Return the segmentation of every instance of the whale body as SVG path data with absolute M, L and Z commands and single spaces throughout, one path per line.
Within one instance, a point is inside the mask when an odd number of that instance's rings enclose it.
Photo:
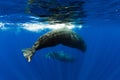
M 23 51 L 24 58 L 25 57 L 28 61 L 29 62 L 30 62 L 32 57 L 35 53 L 35 51 L 40 50 L 40 49 L 50 47 L 55 46 L 59 44 L 60 44 L 70 47 L 78 49 L 82 51 L 83 52 L 87 51 L 86 50 L 86 45 L 83 39 L 77 34 L 73 31 L 67 28 L 62 28 L 60 29 L 54 30 L 47 33 L 43 35 L 36 41 L 32 47 L 33 48 L 29 48 L 21 51 Z

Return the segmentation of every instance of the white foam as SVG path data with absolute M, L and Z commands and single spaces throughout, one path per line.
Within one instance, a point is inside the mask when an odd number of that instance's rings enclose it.
M 17 24 L 13 23 L 4 23 L 0 22 L 0 29 L 3 30 L 12 29 L 13 28 L 21 30 L 23 29 L 26 30 L 33 32 L 38 32 L 45 29 L 53 29 L 51 30 L 56 29 L 57 29 L 61 28 L 66 27 L 70 29 L 77 28 L 75 27 L 79 28 L 82 28 L 82 25 L 78 26 L 76 26 L 72 24 L 68 23 L 70 24 L 51 24 L 53 25 L 49 24 L 45 24 L 36 22 L 37 23 L 29 23 L 31 22 L 25 23 L 15 23 Z M 12 27 L 7 27 L 10 26 Z
M 0 29 L 3 30 L 7 30 L 7 28 L 6 28 L 4 23 L 0 22 Z
M 22 28 L 27 30 L 30 31 L 37 32 L 44 29 L 57 29 L 61 28 L 66 27 L 70 29 L 76 28 L 77 27 L 75 25 L 71 24 L 54 24 L 50 25 L 52 24 L 48 24 L 36 23 L 25 23 L 21 25 L 24 27 Z M 77 25 L 78 28 L 82 28 L 82 25 L 78 26 Z

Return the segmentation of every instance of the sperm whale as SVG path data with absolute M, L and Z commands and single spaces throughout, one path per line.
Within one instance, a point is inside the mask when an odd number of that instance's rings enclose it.
M 28 61 L 29 63 L 31 60 L 31 59 L 37 50 L 41 50 L 39 49 L 50 47 L 55 46 L 59 44 L 63 44 L 62 45 L 78 49 L 82 51 L 83 52 L 87 51 L 86 50 L 86 45 L 83 39 L 76 33 L 70 29 L 66 28 L 63 28 L 54 30 L 51 31 L 46 33 L 39 38 L 34 44 L 31 48 L 23 49 L 22 51 L 24 56 Z

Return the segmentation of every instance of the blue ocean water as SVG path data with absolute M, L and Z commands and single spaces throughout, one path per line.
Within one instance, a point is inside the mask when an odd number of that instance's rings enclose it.
M 87 49 L 85 53 L 82 52 L 74 48 L 71 48 L 66 46 L 60 45 L 53 47 L 45 48 L 38 51 L 36 53 L 33 58 L 31 62 L 29 64 L 27 61 L 24 57 L 21 51 L 23 49 L 31 47 L 38 38 L 42 35 L 48 31 L 48 30 L 44 29 L 39 32 L 32 32 L 25 29 L 19 29 L 20 25 L 16 25 L 19 24 L 23 24 L 26 22 L 37 21 L 34 19 L 29 17 L 29 14 L 26 14 L 24 10 L 25 5 L 28 1 L 18 0 L 7 0 L 6 2 L 4 1 L 0 1 L 0 54 L 0 80 L 120 80 L 120 36 L 120 22 L 120 1 L 118 0 L 104 0 L 99 1 L 97 0 L 86 0 L 85 7 L 86 12 L 88 15 L 85 19 L 85 23 L 84 23 L 82 28 L 81 29 L 77 28 L 72 29 L 83 38 L 87 46 Z M 45 58 L 45 54 L 52 51 L 64 51 L 68 54 L 72 55 L 76 60 L 72 63 L 61 62 L 56 60 L 50 59 Z

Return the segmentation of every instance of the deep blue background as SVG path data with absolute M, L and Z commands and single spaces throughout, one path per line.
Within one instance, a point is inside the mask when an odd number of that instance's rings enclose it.
M 84 24 L 82 29 L 74 29 L 78 34 L 82 36 L 85 41 L 87 45 L 87 51 L 84 53 L 76 49 L 60 45 L 53 47 L 43 49 L 37 52 L 36 53 L 31 62 L 29 64 L 27 61 L 23 56 L 21 50 L 25 48 L 31 47 L 36 40 L 45 32 L 35 33 L 23 30 L 18 33 L 14 27 L 13 29 L 4 31 L 0 30 L 0 80 L 120 80 L 120 26 L 120 11 L 119 0 L 115 0 L 97 1 L 86 0 L 86 5 L 85 7 L 89 15 L 86 19 L 86 23 Z M 26 2 L 18 0 L 9 0 L 5 2 L 1 1 L 0 2 L 0 8 L 0 12 L 1 16 L 7 15 L 7 17 L 2 17 L 0 18 L 1 22 L 13 22 L 21 21 L 25 15 L 26 15 L 24 12 L 24 8 Z M 67 63 L 61 62 L 54 60 L 45 58 L 45 54 L 52 51 L 64 51 L 69 54 L 75 57 L 76 61 L 73 63 Z M 17 8 L 13 7 L 18 3 L 20 7 L 16 9 Z M 11 8 L 15 8 L 15 10 L 6 10 L 6 8 Z M 21 20 L 21 16 L 16 20 L 17 17 L 18 14 L 23 16 Z M 16 17 L 16 18 L 15 18 L 11 20 L 12 16 L 11 15 L 17 16 Z M 118 10 L 116 13 L 116 9 Z M 1 11 L 4 10 L 6 11 Z
M 8 32 L 1 31 L 0 48 L 0 54 L 1 52 L 0 59 L 0 79 L 2 80 L 6 80 L 10 79 L 15 80 L 61 80 L 119 80 L 120 78 L 120 53 L 120 46 L 119 48 L 120 42 L 120 32 L 119 28 L 107 27 L 103 28 L 92 27 L 94 28 L 84 28 L 79 31 L 81 32 L 79 32 L 84 39 L 87 45 L 87 52 L 83 53 L 75 49 L 59 45 L 59 46 L 48 48 L 38 51 L 31 62 L 32 63 L 28 63 L 25 59 L 22 54 L 21 49 L 29 47 L 33 44 L 40 35 L 41 34 L 36 34 L 25 31 L 20 32 L 19 34 L 15 34 L 15 33 L 11 31 L 6 31 Z M 53 51 L 59 51 L 57 50 L 61 51 L 62 50 L 68 53 L 77 59 L 74 63 L 65 63 L 57 61 L 55 61 L 51 59 L 50 60 L 45 58 L 45 54 L 48 52 Z

